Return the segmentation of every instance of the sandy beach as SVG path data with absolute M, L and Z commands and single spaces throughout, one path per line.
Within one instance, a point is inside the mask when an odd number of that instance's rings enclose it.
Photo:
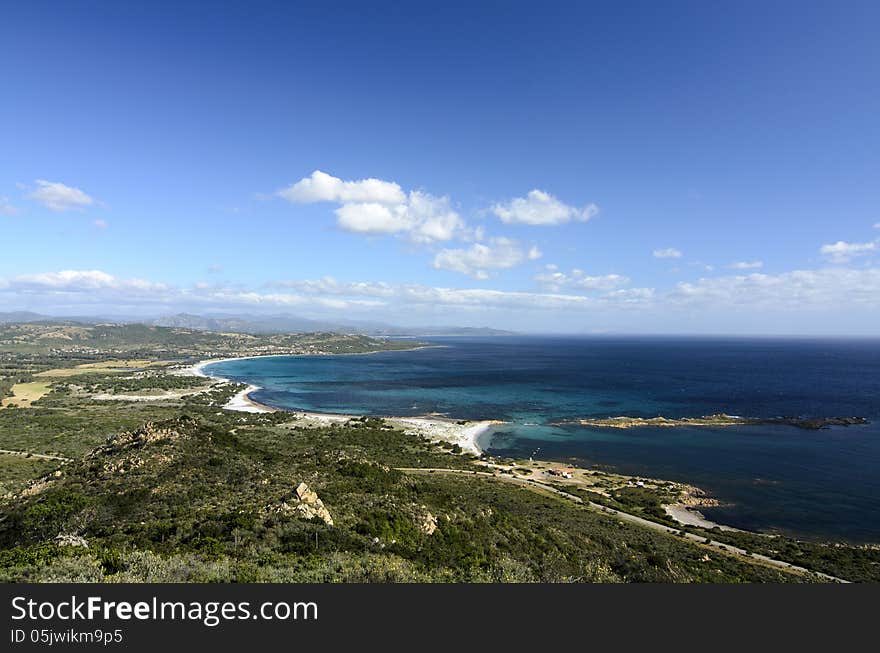
M 276 409 L 261 404 L 250 399 L 249 393 L 261 389 L 257 386 L 249 385 L 233 396 L 223 407 L 224 409 L 244 412 L 257 413 L 267 413 L 276 412 Z
M 483 453 L 478 443 L 479 437 L 487 432 L 493 427 L 505 422 L 494 420 L 470 421 L 460 424 L 452 420 L 429 417 L 390 417 L 386 420 L 392 424 L 406 429 L 433 440 L 440 440 L 458 445 L 466 452 L 478 455 Z
M 199 377 L 212 378 L 227 381 L 229 380 L 216 375 L 209 375 L 204 372 L 204 367 L 211 364 L 240 360 L 280 356 L 277 354 L 270 354 L 263 356 L 249 356 L 209 359 L 178 369 L 172 370 L 171 373 L 180 376 L 195 376 Z
M 460 446 L 463 451 L 476 455 L 483 454 L 477 440 L 494 426 L 505 423 L 497 420 L 467 421 L 462 423 L 451 419 L 429 416 L 411 417 L 388 416 L 383 418 L 390 424 L 435 441 L 442 441 Z M 250 394 L 262 388 L 255 385 L 249 385 L 232 397 L 223 407 L 225 409 L 253 413 L 270 413 L 280 410 L 251 399 Z M 230 379 L 205 373 L 204 368 L 210 364 L 252 358 L 261 358 L 265 356 L 244 356 L 232 358 L 209 359 L 173 372 L 178 375 L 211 378 L 224 382 L 231 383 Z M 336 423 L 344 423 L 361 415 L 328 414 L 291 410 L 286 411 L 315 426 L 324 426 Z
M 274 408 L 259 403 L 251 399 L 248 395 L 262 388 L 255 385 L 249 385 L 234 395 L 223 407 L 223 409 L 254 413 L 267 413 L 276 412 Z M 180 376 L 193 376 L 213 379 L 225 383 L 233 383 L 230 379 L 217 375 L 209 375 L 204 372 L 204 368 L 210 364 L 247 359 L 267 357 L 272 357 L 273 355 L 265 356 L 247 356 L 228 358 L 208 359 L 180 369 L 174 370 L 170 373 Z

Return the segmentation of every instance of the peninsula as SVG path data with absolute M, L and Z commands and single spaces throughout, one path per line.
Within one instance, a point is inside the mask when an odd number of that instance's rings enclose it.
M 828 417 L 818 418 L 793 416 L 764 418 L 734 416 L 721 413 L 698 417 L 667 418 L 662 416 L 647 418 L 621 416 L 602 418 L 590 418 L 555 422 L 554 425 L 576 424 L 588 427 L 625 429 L 643 427 L 658 427 L 662 428 L 683 427 L 715 427 L 761 425 L 777 425 L 790 426 L 810 430 L 814 430 L 836 426 L 845 426 L 867 424 L 868 420 L 862 417 Z

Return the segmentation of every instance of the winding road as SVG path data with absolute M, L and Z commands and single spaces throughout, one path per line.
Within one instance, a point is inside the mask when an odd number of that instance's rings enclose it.
M 413 468 L 401 467 L 398 471 L 416 474 L 429 474 L 436 473 L 483 477 L 509 483 L 534 490 L 536 489 L 554 494 L 596 511 L 615 516 L 621 520 L 660 532 L 682 537 L 695 543 L 750 562 L 758 562 L 790 572 L 814 575 L 825 581 L 839 583 L 849 583 L 850 581 L 812 570 L 756 553 L 749 553 L 744 549 L 689 533 L 618 510 L 592 502 L 554 487 L 534 480 L 473 470 L 437 468 Z
M 40 454 L 27 451 L 10 450 L 0 449 L 0 454 L 11 455 L 28 458 L 33 458 L 58 461 L 66 463 L 71 462 L 71 459 L 55 454 Z

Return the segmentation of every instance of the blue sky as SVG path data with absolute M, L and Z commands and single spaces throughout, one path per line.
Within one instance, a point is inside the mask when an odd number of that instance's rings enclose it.
M 47 3 L 6 3 L 0 29 L 0 234 L 0 310 L 28 309 L 55 314 L 153 315 L 176 312 L 279 313 L 412 324 L 452 323 L 538 331 L 877 334 L 880 320 L 880 59 L 878 3 L 739 2 L 735 3 L 336 3 L 332 9 L 289 3 Z

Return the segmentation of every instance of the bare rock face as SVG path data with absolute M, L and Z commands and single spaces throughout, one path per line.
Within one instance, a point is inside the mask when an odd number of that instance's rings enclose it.
M 320 503 L 323 505 L 315 492 L 309 488 L 305 482 L 301 482 L 297 487 L 295 491 L 298 499 L 302 502 L 310 504 Z
M 54 539 L 55 544 L 59 546 L 67 546 L 88 548 L 88 542 L 81 536 L 69 534 L 59 534 Z
M 429 512 L 423 515 L 421 521 L 418 525 L 420 531 L 428 535 L 432 535 L 437 529 L 437 518 Z
M 120 449 L 132 447 L 141 447 L 157 441 L 166 439 L 171 440 L 176 440 L 180 438 L 180 434 L 177 430 L 165 427 L 160 427 L 156 424 L 152 422 L 148 422 L 141 427 L 135 430 L 119 434 L 113 441 L 113 445 L 115 449 Z
M 333 519 L 329 512 L 315 491 L 309 488 L 305 482 L 301 482 L 297 487 L 295 491 L 295 498 L 292 498 L 290 502 L 285 501 L 276 507 L 273 511 L 285 514 L 290 514 L 295 513 L 299 516 L 306 519 L 319 518 L 329 526 L 333 526 Z

